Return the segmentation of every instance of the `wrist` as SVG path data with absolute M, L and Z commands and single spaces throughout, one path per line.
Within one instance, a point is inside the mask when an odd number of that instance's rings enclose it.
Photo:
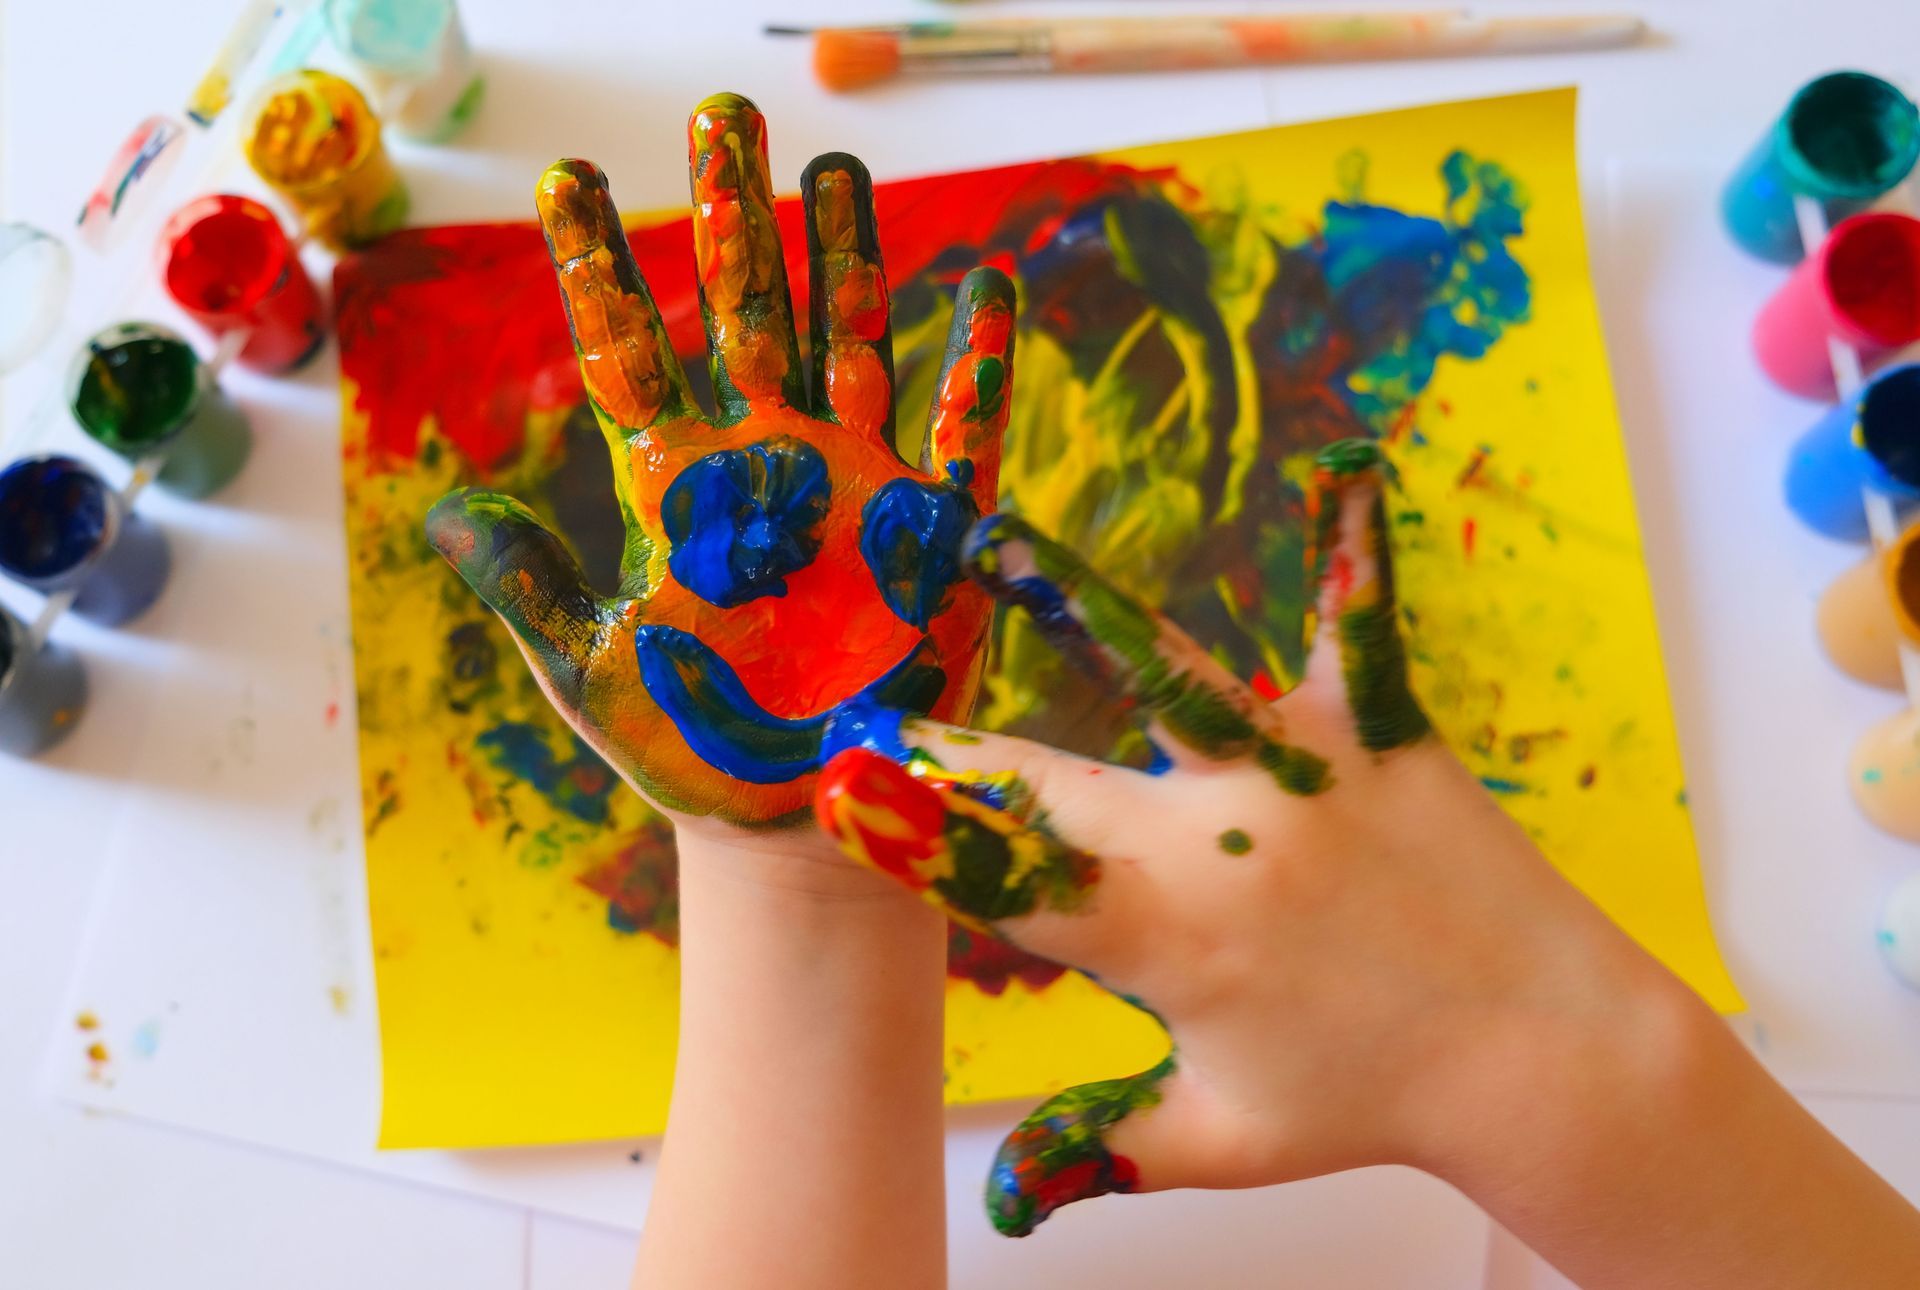
M 1419 1166 L 1449 1182 L 1498 1218 L 1524 1211 L 1570 1189 L 1591 1190 L 1598 1196 L 1638 1169 L 1639 1162 L 1687 1131 L 1704 1102 L 1714 1097 L 1727 1048 L 1737 1045 L 1721 1021 L 1685 985 L 1648 957 L 1640 956 L 1596 987 L 1605 1003 L 1546 1010 L 1529 1006 L 1491 1021 L 1470 1040 L 1451 1086 L 1471 1096 L 1435 1098 L 1441 1120 L 1424 1137 Z
M 847 860 L 823 833 L 811 826 L 761 834 L 744 832 L 708 833 L 682 826 L 677 831 L 681 889 L 707 901 L 788 904 L 797 907 L 819 907 L 818 913 L 865 917 L 880 914 L 897 917 L 912 913 L 937 918 L 932 909 L 898 884 Z

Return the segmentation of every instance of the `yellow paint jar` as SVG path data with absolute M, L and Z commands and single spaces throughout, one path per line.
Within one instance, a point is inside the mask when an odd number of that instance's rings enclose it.
M 338 252 L 368 243 L 401 226 L 408 209 L 408 194 L 382 143 L 380 123 L 359 91 L 346 80 L 320 70 L 304 69 L 277 78 L 266 87 L 243 138 L 247 160 L 257 174 L 297 209 L 310 236 Z

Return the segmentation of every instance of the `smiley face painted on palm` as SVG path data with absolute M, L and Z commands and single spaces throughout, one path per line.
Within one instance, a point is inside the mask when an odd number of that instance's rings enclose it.
M 707 418 L 694 403 L 649 292 L 634 264 L 603 174 L 586 161 L 559 161 L 541 179 L 536 199 L 575 339 L 587 393 L 610 447 L 626 537 L 618 595 L 597 597 L 560 541 L 512 498 L 467 489 L 441 500 L 427 521 L 430 540 L 515 632 L 545 691 L 576 728 L 641 791 L 668 812 L 753 826 L 803 812 L 834 732 L 877 704 L 941 714 L 964 714 L 978 683 L 991 602 L 960 574 L 959 540 L 993 503 L 1009 393 L 1014 288 L 1002 273 L 977 269 L 962 284 L 920 468 L 896 455 L 888 298 L 864 166 L 842 153 L 816 158 L 802 178 L 810 258 L 812 374 L 803 374 L 771 194 L 764 119 L 745 98 L 719 94 L 699 105 L 689 122 L 696 262 L 717 414 Z

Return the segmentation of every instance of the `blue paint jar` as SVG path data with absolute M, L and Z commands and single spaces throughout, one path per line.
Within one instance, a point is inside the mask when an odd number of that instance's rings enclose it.
M 1834 406 L 1799 439 L 1789 457 L 1785 481 L 1786 500 L 1793 513 L 1817 532 L 1840 540 L 1862 542 L 1870 537 L 1861 493 L 1870 487 L 1901 501 L 1920 501 L 1920 364 L 1909 364 L 1882 372 L 1853 398 Z
M 1920 159 L 1920 109 L 1894 86 L 1865 72 L 1849 71 L 1824 75 L 1802 87 L 1727 183 L 1722 195 L 1722 214 L 1730 234 L 1739 245 L 1759 258 L 1781 264 L 1794 264 L 1805 254 L 1794 209 L 1794 195 L 1802 193 L 1823 203 L 1830 224 L 1858 211 L 1902 181 Z
M 71 731 L 85 705 L 87 693 L 85 672 L 73 651 L 48 643 L 34 650 L 27 626 L 0 606 L 0 752 L 28 757 L 52 747 Z
M 71 457 L 43 456 L 22 459 L 0 470 L 0 571 L 46 595 L 74 591 L 73 612 L 103 625 L 116 627 L 143 612 L 158 598 L 170 571 L 170 554 L 159 528 L 128 511 L 122 498 L 91 468 Z

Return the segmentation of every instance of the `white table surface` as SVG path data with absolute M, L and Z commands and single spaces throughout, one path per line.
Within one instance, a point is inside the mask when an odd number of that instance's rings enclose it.
M 1745 326 L 1779 274 L 1732 254 L 1712 226 L 1718 181 L 1799 82 L 1850 64 L 1920 82 L 1920 6 L 1897 0 L 1645 0 L 1663 43 L 1631 54 L 1142 78 L 1125 84 L 1042 81 L 902 87 L 864 98 L 828 99 L 807 81 L 802 53 L 755 37 L 758 22 L 946 13 L 916 0 L 689 5 L 658 0 L 576 0 L 563 8 L 511 0 L 465 0 L 468 25 L 490 72 L 490 99 L 476 128 L 414 183 L 418 221 L 524 217 L 538 167 L 562 152 L 594 157 L 634 208 L 685 200 L 683 121 L 689 105 L 718 87 L 746 91 L 769 112 L 778 175 L 831 146 L 858 152 L 882 178 L 1189 134 L 1577 82 L 1590 229 L 1716 926 L 1753 1011 L 1735 1024 L 1792 1088 L 1907 1194 L 1920 1200 L 1920 999 L 1895 988 L 1873 955 L 1870 928 L 1883 894 L 1920 854 L 1875 834 L 1850 810 L 1840 769 L 1854 736 L 1896 702 L 1840 679 L 1819 661 L 1809 620 L 1814 596 L 1854 553 L 1799 533 L 1776 499 L 1784 445 L 1811 410 L 1765 389 L 1744 353 Z M 69 744 L 41 763 L 0 765 L 0 1285 L 42 1290 L 69 1287 L 604 1287 L 624 1284 L 631 1235 L 120 1118 L 86 1115 L 40 1091 L 49 1039 L 68 1026 L 67 993 L 100 869 L 127 797 L 128 743 L 166 737 L 115 715 L 140 711 L 155 640 L 62 625 L 93 667 L 95 703 Z M 1438 1184 L 1400 1171 L 1376 1171 L 1266 1194 L 1177 1196 L 1109 1203 L 1104 1217 L 1065 1215 L 1028 1243 L 1001 1242 L 978 1219 L 974 1198 L 984 1162 L 970 1140 L 950 1160 L 955 1285 L 1313 1286 L 1538 1287 L 1552 1283 Z M 180 103 L 238 0 L 0 0 L 0 216 L 63 228 L 115 144 L 138 117 Z M 1489 11 L 1601 8 L 1554 0 L 1503 0 Z M 1072 11 L 1067 0 L 995 10 Z M 1287 8 L 1267 0 L 1214 9 Z

